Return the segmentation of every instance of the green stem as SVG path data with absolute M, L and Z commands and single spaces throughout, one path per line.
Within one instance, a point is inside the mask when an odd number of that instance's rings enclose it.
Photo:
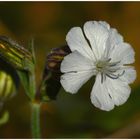
M 37 138 L 35 139 L 40 138 L 40 134 L 41 136 L 40 131 L 40 108 L 41 104 L 36 103 L 32 103 L 31 105 L 32 107 L 31 122 L 32 136 L 32 138 Z

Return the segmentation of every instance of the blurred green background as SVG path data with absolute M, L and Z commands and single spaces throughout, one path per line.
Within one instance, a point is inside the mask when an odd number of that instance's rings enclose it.
M 114 138 L 140 138 L 140 85 L 139 87 L 140 80 L 139 76 L 140 64 L 140 2 L 0 2 L 0 34 L 8 36 L 16 40 L 25 47 L 27 47 L 29 39 L 33 36 L 35 39 L 35 47 L 37 58 L 37 83 L 39 83 L 44 66 L 46 54 L 54 47 L 58 47 L 65 44 L 65 37 L 70 28 L 76 26 L 83 26 L 84 23 L 89 20 L 106 20 L 111 26 L 116 28 L 124 37 L 125 41 L 131 44 L 136 52 L 136 62 L 135 64 L 137 72 L 137 78 L 135 82 L 132 86 L 132 93 L 126 104 L 115 108 L 113 111 L 105 112 L 95 108 L 90 101 L 90 92 L 93 84 L 90 80 L 77 94 L 73 95 L 65 93 L 63 89 L 59 93 L 57 100 L 43 105 L 41 111 L 41 116 L 42 138 L 105 138 L 109 137 Z M 3 110 L 8 109 L 10 113 L 10 119 L 7 124 L 0 126 L 0 138 L 31 138 L 30 129 L 30 105 L 22 87 L 20 87 L 19 92 L 14 98 L 5 103 Z M 2 114 L 1 110 L 0 114 Z

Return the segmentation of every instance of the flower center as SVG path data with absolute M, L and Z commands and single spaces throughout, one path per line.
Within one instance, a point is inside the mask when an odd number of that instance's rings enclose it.
M 111 62 L 110 63 L 111 59 L 112 58 L 106 59 L 107 58 L 100 60 L 96 62 L 96 69 L 97 73 L 101 73 L 101 82 L 102 84 L 105 79 L 106 81 L 106 76 L 112 79 L 117 79 L 124 74 L 125 71 L 123 69 L 120 74 L 120 71 L 119 73 L 120 68 L 119 63 L 120 65 L 120 61 L 115 62 Z
M 104 72 L 106 68 L 108 65 L 108 61 L 104 60 L 104 61 L 99 60 L 96 65 L 96 67 L 97 71 L 102 72 Z

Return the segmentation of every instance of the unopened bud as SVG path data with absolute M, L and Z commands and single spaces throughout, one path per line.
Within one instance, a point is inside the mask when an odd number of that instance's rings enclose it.
M 11 76 L 12 75 L 10 75 L 4 71 L 0 71 L 0 101 L 2 102 L 10 98 L 15 95 L 16 91 L 16 88 L 13 80 Z
M 46 63 L 43 76 L 42 80 L 42 84 L 39 89 L 36 95 L 36 98 L 40 100 L 40 98 L 42 102 L 43 101 L 55 100 L 58 93 L 61 87 L 60 80 L 61 73 L 60 71 L 60 67 L 61 63 L 65 56 L 69 54 L 71 52 L 68 46 L 61 46 L 63 47 L 56 48 L 51 50 L 51 51 L 47 56 Z
M 50 53 L 47 55 L 46 68 L 46 69 L 51 71 L 60 73 L 60 65 L 65 56 L 69 54 L 71 52 L 68 46 L 63 46 L 61 47 L 52 49 Z

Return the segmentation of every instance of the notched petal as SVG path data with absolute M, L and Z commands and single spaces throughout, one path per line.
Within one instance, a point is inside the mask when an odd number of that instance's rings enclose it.
M 109 34 L 108 26 L 101 22 L 100 23 L 96 21 L 89 21 L 84 24 L 84 29 L 85 35 L 89 41 L 91 45 L 92 49 L 93 52 L 97 59 L 100 59 L 104 53 L 106 45 L 105 47 L 105 44 L 108 38 Z
M 96 107 L 101 109 L 102 110 L 109 111 L 113 109 L 114 107 L 114 103 L 110 97 L 108 93 L 108 91 L 104 83 L 105 82 L 101 83 L 101 76 L 99 73 L 96 78 L 96 80 L 91 93 L 91 100 L 92 104 L 96 106 Z
M 94 57 L 91 49 L 84 36 L 82 29 L 79 27 L 75 27 L 71 29 L 68 33 L 66 37 L 66 42 L 67 40 L 68 45 L 73 53 L 73 51 L 78 51 L 80 53 L 84 56 L 90 59 L 95 59 Z

